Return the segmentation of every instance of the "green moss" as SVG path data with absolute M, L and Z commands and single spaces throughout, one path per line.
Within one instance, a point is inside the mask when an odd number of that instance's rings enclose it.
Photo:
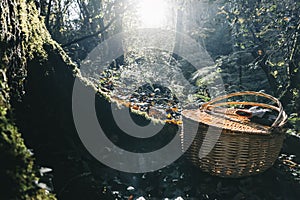
M 21 30 L 22 42 L 25 57 L 21 58 L 24 59 L 33 59 L 35 55 L 37 55 L 41 58 L 47 59 L 47 54 L 43 47 L 43 44 L 51 40 L 51 37 L 44 24 L 39 17 L 39 15 L 38 10 L 37 10 L 33 1 L 20 0 L 20 4 L 18 13 L 19 17 L 20 26 Z
M 138 110 L 130 109 L 130 110 L 133 114 L 138 115 L 143 117 L 147 120 L 149 120 L 154 124 L 162 125 L 166 123 L 162 120 L 151 117 L 145 112 L 140 111 Z
M 39 181 L 36 175 L 36 171 L 34 168 L 33 158 L 25 145 L 21 135 L 13 124 L 7 117 L 7 109 L 1 105 L 0 108 L 0 153 L 1 151 L 0 158 L 1 164 L 0 169 L 1 191 L 0 195 L 0 199 L 55 199 L 53 195 L 49 194 L 45 190 L 37 188 L 35 182 Z
M 34 159 L 25 145 L 24 140 L 11 119 L 13 115 L 10 102 L 19 98 L 24 89 L 23 85 L 27 74 L 27 61 L 36 57 L 42 60 L 47 60 L 47 54 L 43 46 L 44 43 L 52 39 L 38 16 L 38 12 L 33 1 L 19 0 L 4 0 L 0 2 L 0 87 L 0 153 L 0 187 L 1 185 L 0 199 L 55 199 L 54 195 L 43 189 L 37 187 L 36 182 L 38 181 L 37 170 L 34 166 Z

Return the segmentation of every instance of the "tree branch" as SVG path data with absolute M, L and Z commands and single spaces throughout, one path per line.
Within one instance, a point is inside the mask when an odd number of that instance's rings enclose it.
M 89 38 L 95 37 L 107 30 L 113 23 L 117 18 L 116 16 L 115 18 L 114 18 L 102 29 L 96 32 L 89 35 L 84 36 L 80 38 L 76 39 L 60 46 L 65 47 L 66 47 L 71 45 L 75 43 L 77 43 L 81 41 L 85 40 Z

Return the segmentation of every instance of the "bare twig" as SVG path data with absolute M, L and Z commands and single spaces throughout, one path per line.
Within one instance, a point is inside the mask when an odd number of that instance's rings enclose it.
M 113 18 L 103 29 L 102 29 L 94 33 L 84 36 L 80 38 L 78 38 L 65 44 L 61 45 L 62 47 L 66 47 L 79 42 L 90 38 L 95 37 L 104 32 L 115 22 L 118 17 Z

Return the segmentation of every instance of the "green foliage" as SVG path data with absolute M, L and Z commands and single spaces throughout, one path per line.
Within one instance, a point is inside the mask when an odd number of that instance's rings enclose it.
M 293 113 L 293 115 L 292 113 L 289 119 L 289 123 L 293 126 L 293 129 L 297 132 L 298 132 L 299 137 L 300 135 L 300 117 L 297 113 Z
M 232 28 L 233 45 L 235 51 L 243 51 L 250 52 L 254 57 L 253 61 L 247 66 L 250 68 L 261 68 L 265 73 L 273 94 L 280 97 L 286 103 L 299 101 L 299 98 L 294 94 L 299 93 L 299 75 L 298 71 L 300 55 L 299 51 L 300 45 L 300 23 L 299 19 L 300 9 L 300 3 L 292 0 L 285 1 L 275 0 L 270 1 L 262 0 L 257 0 L 253 1 L 247 0 L 240 1 L 236 0 L 229 0 L 220 9 L 219 14 L 223 16 L 228 22 Z

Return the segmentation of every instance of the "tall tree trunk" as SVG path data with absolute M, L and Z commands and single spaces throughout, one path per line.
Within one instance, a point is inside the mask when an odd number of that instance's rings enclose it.
M 59 198 L 78 199 L 83 199 L 87 197 L 91 199 L 101 199 L 100 190 L 96 185 L 87 163 L 82 159 L 91 159 L 80 142 L 72 121 L 71 102 L 73 83 L 78 70 L 62 49 L 51 37 L 40 17 L 34 0 L 1 0 L 0 5 L 0 109 L 0 152 L 0 184 L 1 188 L 0 199 L 53 199 L 55 198 L 36 186 L 37 166 L 33 167 L 33 158 L 24 144 L 23 137 L 27 145 L 34 149 L 34 153 L 37 163 L 42 166 L 55 167 L 54 174 L 54 189 Z M 15 119 L 16 125 L 22 133 L 22 137 L 18 132 L 11 119 Z M 71 193 L 69 187 L 72 187 Z
M 37 171 L 33 164 L 33 158 L 26 146 L 18 130 L 12 120 L 13 116 L 11 104 L 15 104 L 16 102 L 20 101 L 24 91 L 24 82 L 27 75 L 27 60 L 33 57 L 33 53 L 41 53 L 36 49 L 31 37 L 38 33 L 42 33 L 39 25 L 36 23 L 39 22 L 38 16 L 38 12 L 35 8 L 34 2 L 27 2 L 23 0 L 2 0 L 0 4 L 0 83 L 1 87 L 0 92 L 0 154 L 0 184 L 1 188 L 0 199 L 54 199 L 54 195 L 48 195 L 45 191 L 37 187 Z M 38 42 L 47 38 L 40 35 L 41 39 L 36 41 Z M 33 24 L 30 27 L 29 23 Z
M 281 94 L 280 99 L 283 103 L 284 105 L 288 105 L 292 103 L 293 100 L 295 103 L 296 108 L 294 110 L 298 111 L 299 115 L 300 114 L 300 110 L 299 112 L 300 106 L 300 93 L 299 95 L 300 89 L 300 24 L 299 24 L 296 30 L 297 30 L 294 36 L 294 43 L 293 41 L 292 51 L 289 59 L 288 74 L 288 84 L 284 92 Z M 298 96 L 295 95 L 295 93 L 298 93 Z

